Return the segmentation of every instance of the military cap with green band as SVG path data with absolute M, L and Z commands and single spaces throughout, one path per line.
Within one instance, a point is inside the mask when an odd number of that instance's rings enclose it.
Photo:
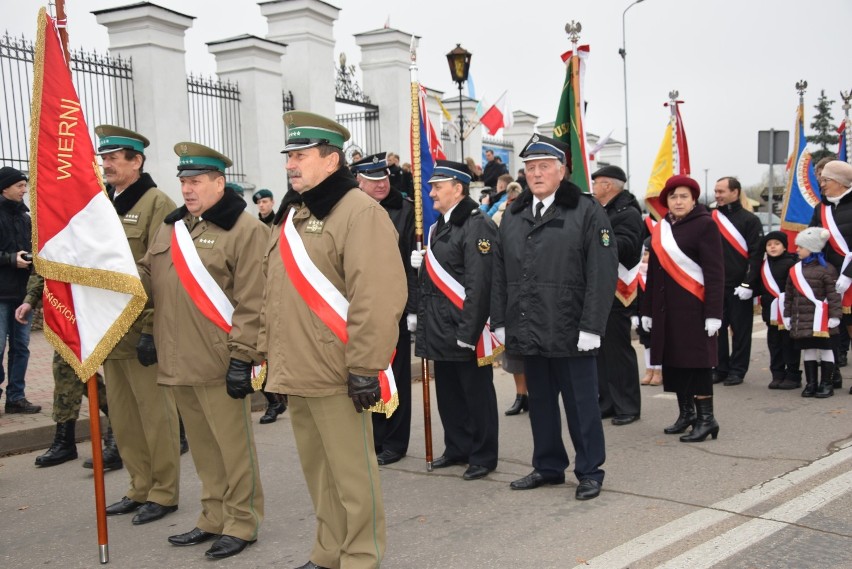
M 287 130 L 287 141 L 282 153 L 287 153 L 292 151 L 306 149 L 325 144 L 338 148 L 342 150 L 345 142 L 350 138 L 350 131 L 335 121 L 317 114 L 303 111 L 289 111 L 282 116 Z
M 228 157 L 217 151 L 209 147 L 197 143 L 189 142 L 180 142 L 173 147 L 175 152 L 180 158 L 177 177 L 192 177 L 204 173 L 217 171 L 224 174 L 226 168 L 230 167 L 234 164 Z
M 101 155 L 108 154 L 123 149 L 132 150 L 140 153 L 144 153 L 144 149 L 150 144 L 147 138 L 129 129 L 107 124 L 96 126 L 95 132 L 99 138 L 97 155 Z

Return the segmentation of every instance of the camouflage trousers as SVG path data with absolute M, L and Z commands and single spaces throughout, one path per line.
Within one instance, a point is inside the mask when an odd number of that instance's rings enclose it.
M 88 396 L 88 386 L 79 379 L 73 369 L 55 352 L 53 357 L 54 397 L 52 418 L 57 423 L 63 423 L 78 420 L 83 395 Z M 107 416 L 107 401 L 104 381 L 101 374 L 97 372 L 99 408 Z

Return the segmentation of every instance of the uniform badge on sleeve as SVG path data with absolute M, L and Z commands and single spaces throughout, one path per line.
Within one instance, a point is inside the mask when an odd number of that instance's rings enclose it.
M 605 247 L 609 247 L 611 243 L 611 237 L 609 229 L 600 229 L 600 240 L 601 244 Z
M 489 253 L 491 249 L 491 243 L 489 239 L 482 238 L 477 241 L 477 246 L 481 254 L 485 255 Z

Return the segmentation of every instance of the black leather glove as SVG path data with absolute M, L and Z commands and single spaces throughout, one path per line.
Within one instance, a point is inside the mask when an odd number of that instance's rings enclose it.
M 254 391 L 251 382 L 251 372 L 252 366 L 251 362 L 245 362 L 231 358 L 229 368 L 226 375 L 226 387 L 228 395 L 232 398 L 237 399 L 243 399 Z
M 377 376 L 372 377 L 355 375 L 350 373 L 347 380 L 348 392 L 348 396 L 352 399 L 356 412 L 360 413 L 368 409 L 377 403 L 380 397 L 381 393 L 379 381 Z
M 142 333 L 138 341 L 136 348 L 137 354 L 137 358 L 141 365 L 148 367 L 158 362 L 156 349 L 153 338 L 151 334 Z

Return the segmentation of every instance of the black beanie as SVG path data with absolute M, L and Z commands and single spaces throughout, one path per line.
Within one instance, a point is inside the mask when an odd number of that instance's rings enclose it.
M 765 253 L 766 244 L 770 240 L 778 240 L 783 246 L 786 250 L 788 247 L 788 238 L 787 234 L 781 231 L 776 230 L 768 233 L 764 236 L 762 243 L 762 247 Z
M 0 192 L 21 181 L 28 181 L 28 178 L 20 171 L 9 166 L 0 168 Z

